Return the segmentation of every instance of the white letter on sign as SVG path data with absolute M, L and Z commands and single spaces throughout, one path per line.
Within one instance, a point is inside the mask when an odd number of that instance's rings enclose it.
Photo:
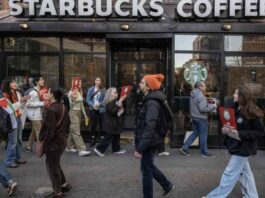
M 133 0 L 132 5 L 132 16 L 138 17 L 136 16 L 138 16 L 138 12 L 139 12 L 141 16 L 148 16 L 144 8 L 143 7 L 146 1 L 147 0 L 140 0 L 139 4 L 138 1 L 139 0 Z
M 67 11 L 70 16 L 75 16 L 75 14 L 73 10 L 74 10 L 75 4 L 74 0 L 60 0 L 60 16 L 65 16 Z M 65 4 L 68 3 L 68 5 Z
M 163 7 L 161 6 L 162 2 L 162 0 L 152 0 L 150 3 L 151 13 L 150 11 L 150 16 L 157 17 L 162 16 L 164 11 Z
M 92 16 L 94 13 L 93 4 L 93 0 L 79 0 L 78 3 L 78 15 L 81 16 Z
M 130 12 L 129 14 L 129 11 L 124 11 L 121 9 L 121 5 L 125 3 L 129 4 L 129 0 L 117 0 L 117 2 L 115 4 L 115 11 L 118 15 L 123 17 L 128 16 L 129 16 Z
M 221 13 L 221 11 L 223 11 L 227 9 L 227 0 L 216 0 L 215 3 L 214 12 L 214 16 L 216 17 L 220 17 Z
M 236 10 L 242 10 L 242 0 L 234 0 L 230 1 L 230 11 L 229 12 L 231 17 L 235 17 L 236 15 Z
M 245 3 L 245 16 L 258 16 L 258 0 L 246 0 Z
M 192 15 L 192 13 L 191 12 L 187 13 L 183 11 L 185 10 L 183 10 L 185 4 L 190 4 L 191 5 L 192 4 L 192 0 L 182 0 L 184 1 L 180 1 L 177 7 L 177 11 L 180 16 L 185 17 L 191 17 Z
M 13 16 L 17 16 L 22 14 L 23 10 L 24 9 L 20 6 L 22 5 L 16 4 L 16 2 L 20 3 L 20 0 L 9 0 L 10 15 L 11 14 Z
M 207 0 L 198 0 L 194 5 L 194 11 L 195 15 L 197 15 L 199 17 L 203 18 L 209 16 L 211 13 L 212 7 L 211 3 Z M 203 4 L 205 5 L 205 9 L 204 13 L 201 13 L 200 9 L 200 5 Z
M 55 3 L 51 0 L 43 0 L 41 6 L 39 14 L 41 16 L 45 16 L 46 13 L 50 13 L 53 16 L 57 16 L 57 14 L 54 4 Z
M 98 16 L 100 16 L 104 17 L 109 16 L 112 14 L 112 1 L 110 0 L 106 0 L 106 11 L 104 11 L 106 12 L 102 11 L 102 1 L 100 0 L 96 0 L 96 12 Z

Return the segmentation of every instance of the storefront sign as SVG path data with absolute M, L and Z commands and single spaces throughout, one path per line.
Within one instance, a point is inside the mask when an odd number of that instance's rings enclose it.
M 116 1 L 108 0 L 37 0 L 9 0 L 10 14 L 14 16 L 19 16 L 24 14 L 27 9 L 27 16 L 44 17 L 44 16 L 61 17 L 69 16 L 72 17 L 86 16 L 103 17 L 110 17 L 114 15 L 120 17 L 162 17 L 165 11 L 167 5 L 170 6 L 170 11 L 173 5 L 174 12 L 170 12 L 166 11 L 168 17 L 173 18 L 179 17 L 182 18 L 239 18 L 250 17 L 254 18 L 265 17 L 265 0 L 180 0 L 170 5 L 162 2 L 164 0 L 118 0 Z
M 195 61 L 191 61 L 185 66 L 184 73 L 184 78 L 187 82 L 193 86 L 194 86 L 195 83 L 200 81 L 204 81 L 206 80 L 208 76 L 208 72 L 205 66 L 200 62 Z
M 28 7 L 29 16 L 40 16 L 40 17 L 48 15 L 53 16 L 90 16 L 107 17 L 112 15 L 113 9 L 118 16 L 126 17 L 130 16 L 135 17 L 145 17 L 149 16 L 154 17 L 161 17 L 164 11 L 162 5 L 162 0 L 152 0 L 148 1 L 148 5 L 150 8 L 148 13 L 144 8 L 146 5 L 147 0 L 117 0 L 114 4 L 112 0 L 75 0 L 59 0 L 59 6 L 58 8 L 53 0 L 9 0 L 10 12 L 12 16 L 18 16 L 23 14 L 23 9 L 26 9 L 20 4 L 26 4 Z M 40 7 L 38 14 L 36 11 L 36 7 Z M 127 9 L 121 7 L 131 5 Z M 77 10 L 77 12 L 74 11 Z

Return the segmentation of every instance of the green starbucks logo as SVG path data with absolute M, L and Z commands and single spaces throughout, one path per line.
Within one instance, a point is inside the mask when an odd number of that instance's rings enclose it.
M 208 76 L 208 72 L 205 66 L 205 65 L 200 62 L 194 61 L 192 61 L 186 65 L 186 67 L 184 71 L 184 78 L 187 82 L 193 86 L 194 86 L 195 83 L 199 81 L 204 81 L 206 80 Z

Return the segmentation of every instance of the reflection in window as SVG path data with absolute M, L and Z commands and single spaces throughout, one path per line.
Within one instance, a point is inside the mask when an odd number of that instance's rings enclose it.
M 87 55 L 80 55 L 70 54 L 64 56 L 64 86 L 68 91 L 71 87 L 71 81 L 73 77 L 81 77 L 82 81 L 82 85 L 83 93 L 87 93 L 86 92 L 88 88 L 89 87 L 93 85 L 96 77 L 100 77 L 102 80 L 103 85 L 105 86 L 106 80 L 106 56 L 101 54 Z
M 191 54 L 175 53 L 175 61 L 174 78 L 175 82 L 174 89 L 174 105 L 173 109 L 175 114 L 176 130 L 179 133 L 184 133 L 191 130 L 190 115 L 189 108 L 190 110 L 189 103 L 190 91 L 191 91 L 195 82 L 201 80 L 205 81 L 207 88 L 207 92 L 204 94 L 208 97 L 213 97 L 219 100 L 220 92 L 220 85 L 219 83 L 221 78 L 220 59 L 219 54 Z M 218 118 L 214 115 L 209 115 L 209 134 L 217 134 L 218 130 Z
M 4 47 L 6 51 L 24 51 L 22 52 L 33 51 L 35 52 L 42 51 L 48 52 L 53 51 L 59 51 L 60 47 L 60 42 L 59 38 L 51 37 L 6 37 L 4 40 Z
M 235 90 L 237 86 L 242 85 L 249 87 L 253 94 L 254 94 L 255 98 L 265 98 L 265 57 L 247 56 L 229 56 L 225 58 L 225 65 L 227 66 L 226 71 L 226 90 L 225 94 L 227 98 L 232 98 L 234 91 Z
M 188 50 L 192 51 L 211 50 L 219 50 L 221 49 L 222 37 L 218 35 L 175 35 L 175 50 Z
M 39 76 L 43 76 L 45 80 L 45 84 L 49 87 L 56 85 L 58 86 L 59 84 L 59 58 L 56 56 L 8 56 L 6 60 L 6 63 L 8 71 L 8 76 L 12 76 L 16 77 L 17 82 L 22 92 L 31 87 L 33 86 L 33 77 Z
M 228 51 L 265 51 L 265 36 L 255 35 L 242 35 L 240 36 L 232 35 L 230 36 L 225 36 L 225 50 Z
M 105 39 L 95 38 L 91 38 L 73 37 L 68 37 L 63 39 L 63 47 L 64 51 L 73 52 L 106 52 L 106 41 Z

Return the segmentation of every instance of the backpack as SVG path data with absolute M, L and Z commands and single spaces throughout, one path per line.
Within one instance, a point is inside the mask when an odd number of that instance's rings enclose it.
M 160 111 L 159 122 L 157 123 L 160 123 L 159 128 L 160 130 L 157 131 L 159 136 L 163 138 L 167 136 L 168 130 L 172 129 L 173 125 L 173 119 L 174 115 L 166 100 L 163 102 L 156 100 L 159 102 L 160 106 Z
M 0 108 L 0 134 L 3 133 L 1 134 L 6 134 L 11 131 L 12 131 L 12 126 L 10 118 L 8 113 L 1 107 Z

